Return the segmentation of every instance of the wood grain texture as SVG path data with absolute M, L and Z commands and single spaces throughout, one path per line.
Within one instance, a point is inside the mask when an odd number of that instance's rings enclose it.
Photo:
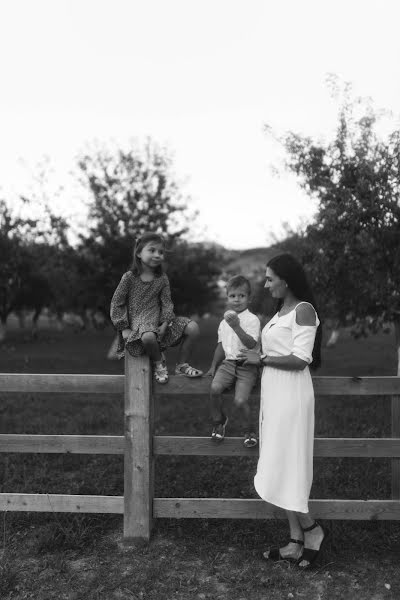
M 220 518 L 251 519 L 267 519 L 286 518 L 285 511 L 258 499 L 184 498 L 154 498 L 154 517 L 161 518 Z M 390 500 L 316 500 L 309 501 L 309 507 L 313 517 L 323 519 L 358 520 L 400 520 L 400 501 Z
M 392 437 L 396 438 L 400 437 L 400 394 L 391 397 L 391 411 L 392 433 Z M 391 468 L 392 472 L 391 482 L 392 498 L 395 499 L 400 499 L 400 458 L 396 458 L 392 460 Z
M 119 394 L 124 391 L 124 375 L 63 374 L 30 374 L 0 373 L 0 392 L 20 392 L 35 393 L 58 392 L 72 392 Z M 313 377 L 315 394 L 340 396 L 345 395 L 400 395 L 400 377 Z M 165 396 L 180 394 L 197 395 L 209 394 L 211 378 L 205 377 L 194 379 L 171 375 L 167 385 L 154 384 L 154 394 Z M 257 388 L 254 392 L 254 396 L 258 395 Z
M 208 437 L 155 436 L 154 435 L 153 450 L 155 455 L 191 455 L 214 456 L 258 456 L 258 447 L 248 449 L 243 446 L 243 438 L 234 437 L 227 437 L 222 444 L 216 444 Z M 314 456 L 323 457 L 391 457 L 400 457 L 400 439 L 384 438 L 316 438 L 314 444 Z
M 54 494 L 36 494 L 0 493 L 0 511 L 47 512 L 96 513 L 108 513 L 123 514 L 123 497 L 119 496 L 62 495 Z
M 152 448 L 153 426 L 153 398 L 151 388 L 152 376 L 150 362 L 147 356 L 134 358 L 126 351 L 125 360 L 125 405 L 124 414 L 125 436 L 124 471 L 124 539 L 126 543 L 142 540 L 149 541 L 152 525 L 152 513 L 154 464 Z
M 14 434 L 0 434 L 0 452 L 14 453 L 62 453 L 85 454 L 123 454 L 124 450 L 125 441 L 123 436 L 69 435 L 48 435 Z
M 350 396 L 354 395 L 361 396 L 375 396 L 400 394 L 400 377 L 313 377 L 314 390 L 316 395 L 339 396 Z M 167 385 L 155 384 L 153 391 L 155 395 L 166 396 L 173 395 L 186 394 L 195 396 L 209 393 L 211 382 L 211 378 L 205 377 L 194 379 L 178 376 L 171 376 Z M 260 389 L 256 388 L 253 392 L 253 397 L 258 397 Z
M 64 393 L 69 392 L 74 393 L 78 392 L 87 393 L 116 394 L 122 394 L 124 387 L 124 375 L 67 374 L 14 374 L 0 373 L 0 392 L 53 393 Z

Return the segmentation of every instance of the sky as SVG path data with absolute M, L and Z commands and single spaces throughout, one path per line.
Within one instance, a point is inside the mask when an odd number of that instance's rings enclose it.
M 2 0 L 0 4 L 0 194 L 16 203 L 17 196 L 30 188 L 39 163 L 47 156 L 52 167 L 51 185 L 64 187 L 63 195 L 53 198 L 54 210 L 69 217 L 74 224 L 85 221 L 85 193 L 72 174 L 77 157 L 91 141 L 127 145 L 133 139 L 140 145 L 148 136 L 168 147 L 174 158 L 174 170 L 192 209 L 198 211 L 197 225 L 192 232 L 192 238 L 214 241 L 234 250 L 267 245 L 284 234 L 284 222 L 295 228 L 311 219 L 317 204 L 303 193 L 293 176 L 283 170 L 284 151 L 265 132 L 266 123 L 278 134 L 294 131 L 327 141 L 334 132 L 338 106 L 325 81 L 331 72 L 342 82 L 351 82 L 355 95 L 371 96 L 376 106 L 400 114 L 399 31 L 400 3 L 396 0 L 274 0 L 201 0 Z

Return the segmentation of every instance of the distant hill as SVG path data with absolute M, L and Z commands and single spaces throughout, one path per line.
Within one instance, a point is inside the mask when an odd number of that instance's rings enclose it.
M 226 250 L 226 262 L 224 268 L 224 273 L 229 276 L 236 274 L 242 274 L 252 279 L 257 279 L 265 274 L 266 263 L 278 251 L 271 247 L 260 247 L 244 250 Z

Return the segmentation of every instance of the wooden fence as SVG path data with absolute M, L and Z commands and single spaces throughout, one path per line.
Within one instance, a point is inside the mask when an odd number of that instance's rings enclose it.
M 54 393 L 69 392 L 124 394 L 124 436 L 82 435 L 50 435 L 0 434 L 0 452 L 27 453 L 124 454 L 124 496 L 69 495 L 47 494 L 0 493 L 0 510 L 9 511 L 73 512 L 80 513 L 119 513 L 124 515 L 124 540 L 127 542 L 150 538 L 153 518 L 282 518 L 285 514 L 282 510 L 257 499 L 188 498 L 154 498 L 153 490 L 154 476 L 154 456 L 159 455 L 257 456 L 258 448 L 245 449 L 240 438 L 226 438 L 223 444 L 217 446 L 207 437 L 153 436 L 153 401 L 159 392 L 164 396 L 183 394 L 208 395 L 210 379 L 192 379 L 172 376 L 167 385 L 153 387 L 149 360 L 145 357 L 137 359 L 127 356 L 125 363 L 125 375 L 82 375 L 0 374 L 0 392 Z M 392 438 L 315 438 L 314 455 L 320 457 L 386 457 L 392 459 L 392 500 L 348 500 L 334 499 L 310 501 L 310 509 L 316 518 L 372 520 L 400 520 L 400 377 L 313 377 L 316 396 L 349 396 L 348 401 L 353 396 L 384 396 L 391 400 L 392 412 Z

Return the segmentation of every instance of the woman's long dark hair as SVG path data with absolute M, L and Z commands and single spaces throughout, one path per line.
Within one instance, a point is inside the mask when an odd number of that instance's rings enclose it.
M 266 265 L 281 279 L 285 281 L 289 289 L 298 300 L 310 302 L 318 313 L 318 308 L 312 291 L 307 279 L 303 266 L 289 253 L 285 253 L 273 257 Z M 313 358 L 310 368 L 315 370 L 321 366 L 322 325 L 320 321 L 317 331 L 313 350 L 312 354 Z M 282 307 L 283 299 L 279 299 L 277 309 L 278 311 Z
M 147 232 L 143 234 L 136 240 L 133 252 L 133 259 L 132 264 L 130 270 L 134 276 L 139 276 L 143 271 L 143 267 L 141 259 L 138 255 L 148 243 L 153 242 L 161 244 L 165 249 L 165 241 L 161 235 L 156 233 L 151 232 Z M 154 271 L 156 275 L 160 276 L 164 272 L 162 263 L 156 267 Z

